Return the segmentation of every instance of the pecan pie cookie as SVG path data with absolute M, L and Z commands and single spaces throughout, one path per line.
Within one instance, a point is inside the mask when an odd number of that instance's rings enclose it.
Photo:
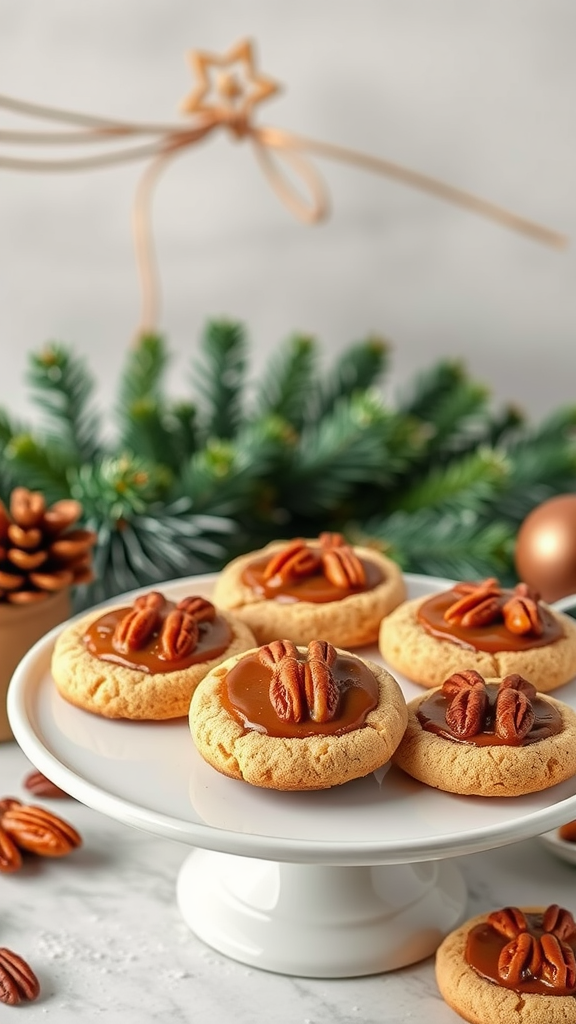
M 406 725 L 406 704 L 398 684 L 385 669 L 321 640 L 312 640 L 307 647 L 296 647 L 290 640 L 279 640 L 231 658 L 210 672 L 198 686 L 191 702 L 189 719 L 192 736 L 201 756 L 220 773 L 264 788 L 298 791 L 326 789 L 369 774 L 387 763 L 400 740 Z
M 564 703 L 538 692 L 532 684 L 516 673 L 501 679 L 484 679 L 474 670 L 464 670 L 450 676 L 440 687 L 410 701 L 408 705 L 408 724 L 402 740 L 393 756 L 393 761 L 409 775 L 434 788 L 463 795 L 510 797 L 543 790 L 576 775 L 576 712 Z
M 576 925 L 572 914 L 555 903 L 546 907 L 508 907 L 472 918 L 445 938 L 436 952 L 436 980 L 443 998 L 454 1011 L 471 1024 L 568 1024 L 576 1020 Z
M 379 649 L 386 663 L 413 681 L 428 687 L 438 686 L 450 674 L 465 665 L 487 676 L 498 677 L 513 673 L 525 675 L 541 692 L 551 691 L 571 680 L 576 674 L 576 621 L 544 604 L 523 582 L 513 589 L 501 588 L 496 580 L 491 578 L 478 583 L 457 583 L 450 590 L 405 602 L 382 621 L 379 636 Z
M 232 611 L 248 624 L 260 645 L 279 638 L 289 639 L 296 644 L 305 644 L 319 636 L 340 647 L 349 648 L 376 642 L 381 620 L 406 597 L 405 584 L 398 565 L 375 550 L 348 545 L 339 533 L 323 533 L 316 539 L 273 542 L 262 549 L 236 558 L 221 571 L 214 590 L 214 600 L 221 607 Z
M 250 629 L 234 616 L 220 610 L 202 597 L 188 596 L 176 603 L 169 601 L 157 590 L 138 596 L 132 605 L 95 611 L 68 625 L 56 640 L 52 658 L 52 675 L 60 694 L 72 704 L 105 717 L 115 718 L 158 720 L 187 716 L 193 690 L 208 671 L 230 656 L 252 647 L 255 641 Z

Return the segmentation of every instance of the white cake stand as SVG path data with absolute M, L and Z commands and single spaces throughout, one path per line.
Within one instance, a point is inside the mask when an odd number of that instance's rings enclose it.
M 72 707 L 58 695 L 50 674 L 50 657 L 59 626 L 34 646 L 18 667 L 9 689 L 8 710 L 13 733 L 24 752 L 38 769 L 76 799 L 126 824 L 194 847 L 182 866 L 177 883 L 177 900 L 184 919 L 198 936 L 215 949 L 246 964 L 286 974 L 324 978 L 367 975 L 391 970 L 417 961 L 433 953 L 444 935 L 458 925 L 465 914 L 466 892 L 460 873 L 449 859 L 464 853 L 481 851 L 543 833 L 576 816 L 576 778 L 544 792 L 514 799 L 457 797 L 425 787 L 392 766 L 340 787 L 313 793 L 281 793 L 259 789 L 220 775 L 202 760 L 194 747 L 186 720 L 158 723 L 110 721 Z M 194 592 L 209 597 L 214 577 L 199 577 L 162 585 L 163 593 L 178 598 Z M 409 575 L 409 597 L 447 588 L 449 581 Z M 576 681 L 562 688 L 562 698 L 576 707 Z M 397 675 L 407 699 L 423 691 Z M 362 652 L 379 661 L 376 649 Z

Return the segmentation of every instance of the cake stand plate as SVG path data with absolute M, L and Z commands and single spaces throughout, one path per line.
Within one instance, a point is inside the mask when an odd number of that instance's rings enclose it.
M 200 938 L 221 952 L 249 965 L 281 973 L 314 977 L 348 977 L 393 970 L 429 956 L 465 915 L 467 891 L 451 857 L 489 849 L 540 834 L 576 817 L 576 777 L 543 792 L 513 799 L 462 797 L 428 788 L 388 765 L 367 777 L 324 791 L 291 794 L 265 790 L 222 776 L 204 762 L 194 747 L 186 720 L 152 723 L 107 720 L 71 706 L 58 695 L 50 673 L 51 653 L 61 625 L 36 644 L 18 666 L 8 692 L 8 714 L 16 740 L 34 765 L 69 794 L 93 808 L 127 824 L 193 847 L 180 870 L 176 896 L 183 918 Z M 187 594 L 212 595 L 213 575 L 162 584 L 163 593 L 178 600 Z M 449 587 L 449 580 L 407 575 L 408 595 L 415 597 Z M 394 672 L 408 701 L 423 690 Z M 576 708 L 576 681 L 565 686 L 557 695 Z M 365 648 L 357 653 L 382 662 L 376 648 Z M 115 599 L 115 603 L 130 603 L 137 592 Z

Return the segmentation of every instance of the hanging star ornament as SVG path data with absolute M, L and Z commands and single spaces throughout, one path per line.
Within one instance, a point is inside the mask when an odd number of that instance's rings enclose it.
M 44 120 L 63 127 L 46 131 L 0 130 L 0 170 L 48 172 L 85 170 L 134 161 L 147 161 L 136 190 L 133 215 L 133 226 L 137 267 L 141 283 L 142 309 L 139 333 L 158 330 L 159 287 L 151 225 L 152 196 L 160 174 L 177 153 L 190 148 L 221 127 L 230 130 L 235 138 L 249 141 L 261 170 L 284 205 L 303 223 L 317 223 L 327 216 L 329 207 L 327 189 L 311 157 L 329 159 L 375 173 L 458 206 L 541 243 L 563 249 L 567 243 L 567 237 L 488 201 L 430 176 L 383 158 L 273 127 L 257 125 L 253 119 L 255 107 L 280 91 L 277 82 L 257 71 L 252 44 L 245 39 L 221 56 L 194 49 L 188 56 L 197 84 L 183 102 L 183 111 L 189 116 L 185 125 L 131 122 L 67 111 L 0 95 L 0 108 L 20 116 Z M 82 149 L 81 155 L 43 158 L 21 156 L 3 152 L 6 145 L 39 148 L 45 146 Z M 295 188 L 293 176 L 297 178 L 302 189 Z M 93 144 L 92 151 L 85 155 L 88 144 Z
M 190 51 L 188 58 L 198 85 L 182 102 L 181 109 L 187 114 L 210 114 L 219 122 L 242 125 L 248 123 L 254 107 L 279 91 L 279 85 L 272 79 L 258 72 L 255 67 L 255 58 L 251 41 L 245 40 L 235 45 L 226 55 L 217 55 L 199 51 Z

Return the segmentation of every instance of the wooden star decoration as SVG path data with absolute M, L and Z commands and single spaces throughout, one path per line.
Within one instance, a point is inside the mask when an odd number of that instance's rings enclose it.
M 255 59 L 250 41 L 246 40 L 239 43 L 223 56 L 199 51 L 191 51 L 188 56 L 198 85 L 183 102 L 182 108 L 185 113 L 212 113 L 218 120 L 229 121 L 248 120 L 254 106 L 276 93 L 279 88 L 278 83 L 255 70 Z

